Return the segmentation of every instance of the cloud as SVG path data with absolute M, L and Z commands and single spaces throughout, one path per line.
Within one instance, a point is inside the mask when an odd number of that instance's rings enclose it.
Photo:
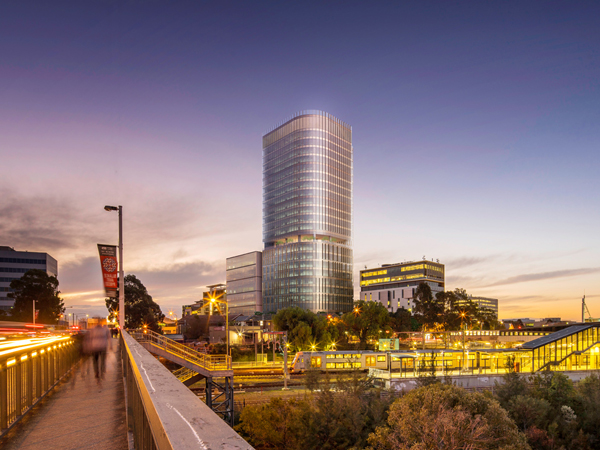
M 489 255 L 491 256 L 479 257 L 461 257 L 449 260 L 445 263 L 446 267 L 451 267 L 453 270 L 480 264 L 488 262 L 497 259 L 497 256 Z
M 52 253 L 53 251 L 78 248 L 91 234 L 90 221 L 85 218 L 75 204 L 49 196 L 26 196 L 18 195 L 8 189 L 0 189 L 0 196 L 3 200 L 0 206 L 0 234 L 3 239 L 2 245 L 7 245 L 19 250 L 39 251 Z
M 525 274 L 507 278 L 485 286 L 487 287 L 506 285 L 534 281 L 549 279 L 568 277 L 591 274 L 600 272 L 600 268 L 596 267 L 597 268 L 586 268 L 565 270 L 537 273 Z

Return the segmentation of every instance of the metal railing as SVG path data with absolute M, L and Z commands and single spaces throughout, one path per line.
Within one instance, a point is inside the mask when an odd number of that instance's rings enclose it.
M 191 348 L 150 330 L 135 330 L 130 333 L 133 338 L 140 342 L 147 342 L 162 349 L 167 352 L 193 363 L 210 371 L 221 370 L 231 370 L 231 358 L 226 355 L 209 355 L 195 351 Z
M 4 434 L 40 400 L 48 393 L 69 370 L 79 357 L 78 347 L 70 336 L 48 336 L 44 337 L 35 337 L 17 340 L 0 341 L 0 436 Z
M 182 383 L 186 381 L 196 375 L 198 373 L 190 369 L 183 367 L 181 368 L 176 370 L 172 372 L 175 377 Z
M 135 450 L 192 450 L 214 448 L 226 448 L 242 450 L 252 450 L 251 446 L 240 437 L 235 431 L 177 379 L 138 342 L 123 330 L 121 353 L 123 364 L 125 380 L 127 411 L 127 425 Z

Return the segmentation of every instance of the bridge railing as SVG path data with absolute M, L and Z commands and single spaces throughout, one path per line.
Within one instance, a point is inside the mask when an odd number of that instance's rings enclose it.
M 191 348 L 150 330 L 143 329 L 131 331 L 131 336 L 135 339 L 140 342 L 144 341 L 163 349 L 168 352 L 194 363 L 210 371 L 219 370 L 231 370 L 231 357 L 224 355 L 209 355 L 195 351 Z
M 16 340 L 0 340 L 0 436 L 4 434 L 40 400 L 53 388 L 79 358 L 79 352 L 78 347 L 71 336 L 55 335 L 57 336 L 32 337 Z
M 139 449 L 178 450 L 220 448 L 243 450 L 252 449 L 234 430 L 176 378 L 125 330 L 122 334 L 122 355 L 125 379 L 128 429 L 133 438 L 134 448 Z

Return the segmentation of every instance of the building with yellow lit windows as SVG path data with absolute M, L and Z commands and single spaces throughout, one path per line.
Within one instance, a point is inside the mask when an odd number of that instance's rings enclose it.
M 445 284 L 445 268 L 442 263 L 422 260 L 421 261 L 392 264 L 386 264 L 379 268 L 360 270 L 360 299 L 367 301 L 378 301 L 391 312 L 395 312 L 398 308 L 412 309 L 412 300 L 415 290 L 420 283 L 424 282 L 429 285 L 434 295 L 438 292 L 443 292 Z

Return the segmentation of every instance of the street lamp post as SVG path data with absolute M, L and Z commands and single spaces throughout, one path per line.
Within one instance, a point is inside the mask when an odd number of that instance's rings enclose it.
M 230 356 L 229 351 L 230 346 L 229 345 L 229 319 L 228 302 L 220 300 L 214 297 L 210 297 L 211 307 L 211 313 L 212 311 L 212 303 L 221 303 L 225 305 L 226 309 L 226 353 L 229 357 Z
M 107 211 L 118 211 L 119 223 L 119 292 L 119 326 L 122 331 L 124 329 L 125 321 L 124 290 L 124 279 L 123 256 L 123 238 L 122 215 L 122 206 L 120 205 L 117 207 L 108 205 L 103 208 Z

